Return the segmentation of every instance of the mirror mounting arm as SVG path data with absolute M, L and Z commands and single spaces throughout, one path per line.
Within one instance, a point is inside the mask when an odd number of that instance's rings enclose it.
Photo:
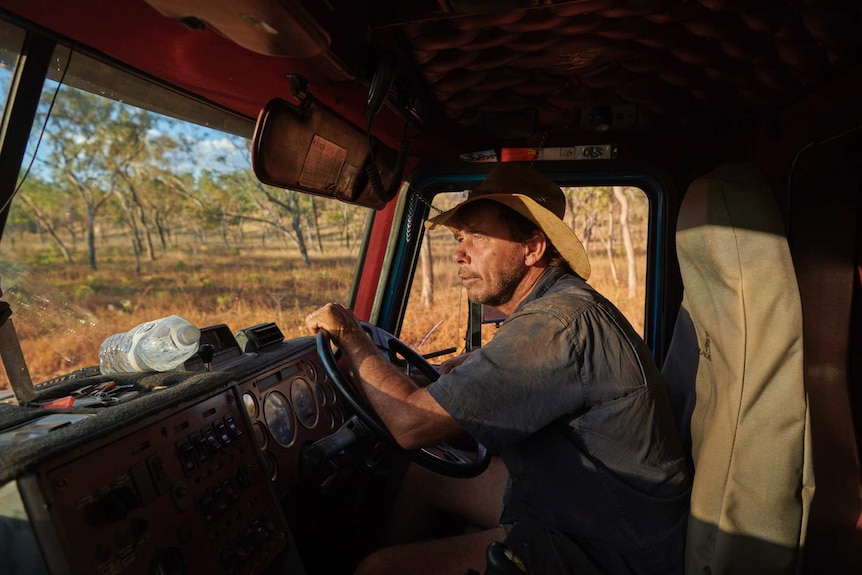
M 309 110 L 314 99 L 308 90 L 308 83 L 305 78 L 297 74 L 288 74 L 288 78 L 290 82 L 290 88 L 291 94 L 299 103 L 298 110 L 302 115 L 306 115 Z
M 404 140 L 397 156 L 391 185 L 388 190 L 384 185 L 377 164 L 373 161 L 364 167 L 370 184 L 376 193 L 387 202 L 394 198 L 403 179 L 410 147 L 408 142 Z

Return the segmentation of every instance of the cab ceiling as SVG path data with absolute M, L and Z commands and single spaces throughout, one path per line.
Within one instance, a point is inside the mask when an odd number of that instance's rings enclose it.
M 422 7 L 420 2 L 377 2 L 375 24 L 403 45 L 418 68 L 430 94 L 447 117 L 465 126 L 479 126 L 508 115 L 536 113 L 536 125 L 580 125 L 588 128 L 597 105 L 635 106 L 638 114 L 634 124 L 643 126 L 658 121 L 683 122 L 704 116 L 744 119 L 779 110 L 800 99 L 819 85 L 860 64 L 862 57 L 862 3 L 855 0 L 690 0 L 471 1 L 443 0 Z
M 290 97 L 290 73 L 308 78 L 310 92 L 351 120 L 363 126 L 368 85 L 379 63 L 390 56 L 400 64 L 390 103 L 376 127 L 395 146 L 402 130 L 398 121 L 408 108 L 428 124 L 475 134 L 490 132 L 503 139 L 541 132 L 547 125 L 575 130 L 605 128 L 621 117 L 627 128 L 688 124 L 698 121 L 751 121 L 780 111 L 824 83 L 860 66 L 862 51 L 862 4 L 856 0 L 409 0 L 69 0 L 0 0 L 0 6 L 9 13 L 57 32 L 71 40 L 253 119 L 270 97 Z

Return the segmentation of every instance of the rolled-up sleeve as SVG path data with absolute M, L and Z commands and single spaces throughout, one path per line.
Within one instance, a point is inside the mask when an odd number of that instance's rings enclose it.
M 486 346 L 470 354 L 465 362 L 428 387 L 430 394 L 467 432 L 492 450 L 506 447 L 530 435 L 561 416 L 579 409 L 583 402 L 579 372 L 582 354 L 576 341 L 572 341 L 571 330 L 550 313 L 531 312 L 513 316 Z

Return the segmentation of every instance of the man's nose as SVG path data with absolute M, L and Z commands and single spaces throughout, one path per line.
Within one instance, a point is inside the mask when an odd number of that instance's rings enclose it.
M 467 263 L 467 256 L 464 244 L 463 242 L 458 244 L 458 247 L 454 251 L 452 255 L 452 259 L 455 263 L 459 264 L 463 263 Z

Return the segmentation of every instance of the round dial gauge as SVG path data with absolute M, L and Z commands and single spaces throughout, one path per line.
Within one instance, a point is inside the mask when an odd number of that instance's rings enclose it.
M 242 396 L 242 401 L 246 411 L 250 419 L 253 420 L 257 418 L 258 414 L 258 406 L 257 401 L 253 394 L 249 392 L 245 392 Z
M 324 384 L 321 384 L 324 389 L 328 403 L 333 404 L 337 401 L 337 396 L 333 385 L 326 379 Z
M 334 407 L 332 412 L 333 424 L 334 427 L 341 426 L 345 421 L 345 417 L 343 412 L 340 407 Z
M 317 383 L 311 383 L 318 405 L 322 406 L 327 404 L 326 398 L 326 394 L 323 386 Z
M 291 398 L 297 417 L 302 425 L 309 429 L 313 428 L 317 423 L 318 419 L 318 405 L 316 397 L 309 383 L 304 378 L 297 378 L 292 382 L 291 389 Z
M 260 449 L 265 449 L 267 446 L 267 434 L 265 428 L 261 422 L 255 422 L 253 426 L 254 435 L 256 443 Z
M 306 373 L 310 381 L 316 382 L 317 378 L 317 371 L 313 363 L 306 363 L 305 366 Z
M 273 391 L 267 395 L 264 404 L 264 414 L 266 423 L 270 433 L 275 441 L 280 445 L 288 447 L 293 443 L 295 436 L 295 427 L 293 414 L 288 399 L 281 393 L 277 391 Z
M 329 410 L 325 410 L 321 413 L 325 424 L 329 429 L 335 429 L 335 420 L 333 415 Z

